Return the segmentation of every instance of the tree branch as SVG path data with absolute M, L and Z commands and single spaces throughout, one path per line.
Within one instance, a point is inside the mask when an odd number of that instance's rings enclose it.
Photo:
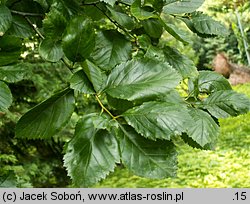
M 11 13 L 23 16 L 27 16 L 40 17 L 44 17 L 44 14 L 34 13 L 23 12 L 14 10 L 11 10 Z

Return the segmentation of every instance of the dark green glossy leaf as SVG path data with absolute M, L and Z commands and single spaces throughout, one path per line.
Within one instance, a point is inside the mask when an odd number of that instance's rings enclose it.
M 11 92 L 9 88 L 4 82 L 0 81 L 0 112 L 4 112 L 8 109 L 12 102 L 12 96 Z
M 71 77 L 70 82 L 70 87 L 75 90 L 76 90 L 82 93 L 90 94 L 94 94 L 95 92 L 93 86 L 89 80 L 87 76 L 83 70 L 79 70 Z
M 133 107 L 134 106 L 133 102 L 126 100 L 115 98 L 114 98 L 111 96 L 107 94 L 107 96 L 108 104 L 113 108 L 119 111 L 123 112 Z
M 129 30 L 131 30 L 135 27 L 135 23 L 132 17 L 131 17 L 124 13 L 120 12 L 119 12 L 115 10 L 110 7 L 108 7 L 108 10 L 111 12 L 112 18 L 113 19 L 120 25 Z
M 148 35 L 153 38 L 160 38 L 163 32 L 163 27 L 161 23 L 158 19 L 146 19 L 148 20 L 144 20 L 142 23 L 145 30 Z
M 135 0 L 133 4 L 131 6 L 130 11 L 131 9 L 131 14 L 135 17 L 140 20 L 145 20 L 151 18 L 158 18 L 158 17 L 153 11 L 149 11 L 145 8 L 147 7 L 142 7 L 141 2 L 141 0 Z
M 69 120 L 74 110 L 75 102 L 74 98 L 73 91 L 69 89 L 67 89 L 54 95 L 50 98 L 39 104 L 30 110 L 21 117 L 17 123 L 16 128 L 16 136 L 20 138 L 25 138 L 32 139 L 39 138 L 44 139 L 49 138 L 53 136 L 61 130 L 66 124 Z
M 199 91 L 202 92 L 207 92 L 209 93 L 222 90 L 230 90 L 232 89 L 230 84 L 226 78 L 225 78 L 221 75 L 217 73 L 210 71 L 201 71 L 199 72 L 198 83 Z
M 31 74 L 30 64 L 26 63 L 20 63 L 18 64 L 12 65 L 0 67 L 0 80 L 6 81 L 6 82 L 10 83 L 14 83 L 22 80 L 28 78 Z
M 62 47 L 60 42 L 58 41 L 54 41 L 54 39 L 46 38 L 41 42 L 41 43 L 39 47 L 39 53 L 41 57 L 48 61 L 53 62 L 58 62 L 63 56 L 64 55 Z
M 123 164 L 132 172 L 137 175 L 144 177 L 162 179 L 168 177 L 172 177 L 176 175 L 177 165 L 177 153 L 175 147 L 173 143 L 169 141 L 155 141 L 149 140 L 141 136 L 134 131 L 131 127 L 127 126 L 121 126 L 119 133 L 119 140 Z
M 99 32 L 96 39 L 96 45 L 94 51 L 91 56 L 92 59 L 95 64 L 105 70 L 110 70 L 116 65 L 126 61 L 130 58 L 130 54 L 132 50 L 132 47 L 130 42 L 121 34 L 116 31 L 112 30 L 105 30 L 107 31 Z
M 105 124 L 106 119 L 101 116 L 97 117 L 97 114 L 91 114 L 83 117 L 78 123 L 75 130 L 75 134 L 72 140 L 68 144 L 66 149 L 66 153 L 64 157 L 64 164 L 67 169 L 69 174 L 76 186 L 81 187 L 87 187 L 92 185 L 96 183 L 100 180 L 104 178 L 112 171 L 113 171 L 120 158 L 117 141 L 114 136 L 104 129 L 103 125 L 100 124 Z M 95 124 L 99 124 L 96 127 Z
M 64 16 L 59 11 L 55 9 L 51 9 L 51 11 L 47 14 L 45 19 L 43 20 L 43 24 L 44 32 L 45 36 L 54 40 L 59 40 L 62 38 L 63 32 L 64 32 L 67 25 L 67 22 Z
M 181 0 L 175 1 L 175 0 L 173 1 L 168 1 L 164 4 L 167 4 L 163 7 L 163 11 L 164 13 L 173 14 L 190 13 L 195 11 L 196 10 L 203 4 L 205 0 Z
M 222 91 L 218 91 L 213 93 L 203 102 L 202 107 L 206 109 L 210 112 L 210 114 L 217 118 L 225 118 L 231 116 L 238 116 L 236 115 L 247 113 L 250 109 L 250 101 L 248 97 L 244 95 L 231 90 L 224 90 Z
M 19 38 L 12 36 L 8 36 L 4 35 L 6 36 L 0 37 L 0 66 L 2 66 L 10 64 L 17 61 L 21 53 L 22 43 L 22 42 Z
M 64 52 L 68 59 L 69 59 L 74 62 L 79 62 L 83 61 L 90 56 L 90 55 L 94 48 L 95 42 L 95 33 L 92 25 L 92 21 L 89 19 L 83 16 L 77 16 L 72 19 L 66 29 L 66 31 L 63 37 L 63 48 Z
M 5 6 L 0 4 L 0 23 L 1 21 L 0 26 L 0 36 L 3 36 L 6 31 L 10 28 L 12 21 L 12 16 L 10 10 Z
M 34 35 L 35 33 L 31 26 L 30 26 L 25 18 L 21 16 L 18 16 L 14 15 L 13 17 L 13 21 L 11 26 L 7 33 L 10 35 L 11 35 L 22 38 L 28 38 Z
M 188 113 L 188 111 L 184 105 L 174 103 L 166 102 L 146 102 L 141 105 L 128 110 L 122 114 L 129 125 L 135 128 L 136 131 L 145 137 L 154 140 L 159 139 L 170 140 L 172 136 L 180 135 L 187 130 L 188 126 L 192 123 L 192 119 Z
M 90 81 L 93 85 L 95 91 L 97 92 L 101 91 L 104 87 L 104 82 L 105 82 L 107 77 L 106 76 L 102 70 L 97 66 L 95 64 L 88 60 L 86 60 L 83 64 L 82 68 Z
M 108 77 L 107 81 L 107 85 L 105 91 L 106 92 L 113 97 L 123 99 L 129 100 L 133 100 L 156 96 L 166 93 L 177 86 L 181 79 L 178 73 L 174 70 L 166 63 L 161 63 L 156 61 L 150 60 L 133 60 L 123 63 L 114 68 Z
M 201 146 L 203 147 L 207 144 L 216 141 L 219 133 L 219 128 L 218 126 L 213 119 L 209 114 L 203 111 L 198 109 L 193 108 L 191 109 L 190 109 L 189 113 L 192 117 L 194 121 L 194 123 L 189 126 L 187 132 L 189 137 L 190 137 Z
M 177 49 L 167 46 L 164 47 L 164 52 L 166 59 L 167 62 L 182 75 L 183 78 L 193 78 L 198 76 L 198 72 L 192 60 L 191 60 L 187 57 L 181 54 Z

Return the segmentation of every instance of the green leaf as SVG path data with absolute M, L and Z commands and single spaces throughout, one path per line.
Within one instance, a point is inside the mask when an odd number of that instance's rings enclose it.
M 232 89 L 230 84 L 226 78 L 225 78 L 221 75 L 217 73 L 210 71 L 201 71 L 199 72 L 198 83 L 199 91 L 202 92 L 206 92 L 210 93 L 222 90 L 230 90 Z
M 173 1 L 167 1 L 167 6 L 166 4 L 163 8 L 163 12 L 169 14 L 178 14 L 187 13 L 191 13 L 198 9 L 204 2 L 206 0 L 181 0 L 175 1 L 175 0 Z
M 187 57 L 181 54 L 177 49 L 167 46 L 164 47 L 164 52 L 166 60 L 169 64 L 181 74 L 183 78 L 193 78 L 198 76 L 198 72 L 192 60 L 191 60 Z
M 0 80 L 6 81 L 6 82 L 10 83 L 14 83 L 22 80 L 28 78 L 31 74 L 30 68 L 30 64 L 26 63 L 21 63 L 13 65 L 12 65 L 0 67 Z
M 39 53 L 41 57 L 48 61 L 52 62 L 56 62 L 60 61 L 60 60 L 63 56 L 64 55 L 62 47 L 60 42 L 53 39 L 47 38 L 45 38 L 41 43 L 39 47 Z
M 177 165 L 177 153 L 175 147 L 173 143 L 169 141 L 155 141 L 149 140 L 137 134 L 131 127 L 127 126 L 120 126 L 119 136 L 119 140 L 123 164 L 132 172 L 137 175 L 144 177 L 162 179 L 168 177 L 172 177 L 176 175 Z
M 221 91 L 218 91 L 213 93 L 203 102 L 202 107 L 208 110 L 210 114 L 217 118 L 225 118 L 231 116 L 237 116 L 237 115 L 246 113 L 250 111 L 250 101 L 248 97 L 244 95 L 231 90 L 225 90 Z
M 11 26 L 7 33 L 10 35 L 11 35 L 22 38 L 28 38 L 34 35 L 35 33 L 34 31 L 25 18 L 21 16 L 15 16 L 17 15 L 13 16 L 13 21 Z
M 45 139 L 49 138 L 53 136 L 61 130 L 66 124 L 69 120 L 74 110 L 75 102 L 74 98 L 73 91 L 69 89 L 60 92 L 54 95 L 48 99 L 41 103 L 36 106 L 23 115 L 19 120 L 16 126 L 16 137 L 23 138 L 34 139 L 38 138 Z
M 193 24 L 193 26 L 199 33 L 209 35 L 215 35 L 224 36 L 228 35 L 229 31 L 227 29 L 224 25 L 217 21 L 216 21 L 209 16 L 200 12 L 197 12 L 191 15 L 191 20 Z
M 107 100 L 109 105 L 113 108 L 122 112 L 123 112 L 133 107 L 134 106 L 133 102 L 126 100 L 114 98 L 111 96 L 107 94 Z
M 130 42 L 121 34 L 116 31 L 112 30 L 105 30 L 107 31 L 99 32 L 97 35 L 95 48 L 91 56 L 93 62 L 98 66 L 105 70 L 110 70 L 115 66 L 130 59 L 130 54 L 132 50 L 132 47 Z
M 97 92 L 101 91 L 104 87 L 103 87 L 107 77 L 106 76 L 102 70 L 97 66 L 95 64 L 88 60 L 86 60 L 82 67 L 84 71 L 91 83 L 92 83 L 95 90 Z
M 7 35 L 0 37 L 0 66 L 2 66 L 10 64 L 17 61 L 21 53 L 22 43 L 22 42 L 19 38 L 12 36 L 5 36 Z
M 167 102 L 146 102 L 139 106 L 135 107 L 126 111 L 126 112 L 122 114 L 125 119 L 128 123 L 130 125 L 135 128 L 136 131 L 145 137 L 154 140 L 159 139 L 170 140 L 172 136 L 180 135 L 187 130 L 188 125 L 192 124 L 192 119 L 188 113 L 186 107 L 180 104 L 173 103 Z
M 89 80 L 87 76 L 83 70 L 80 70 L 75 73 L 74 73 L 69 82 L 70 82 L 70 88 L 71 88 L 78 91 L 82 93 L 89 94 L 94 94 L 95 92 L 93 86 Z
M 4 82 L 0 81 L 0 112 L 4 112 L 7 111 L 7 110 L 10 106 L 12 102 L 12 96 L 11 92 L 9 88 Z
M 68 144 L 66 149 L 66 153 L 64 157 L 64 165 L 67 169 L 68 173 L 73 180 L 75 185 L 81 187 L 88 187 L 96 183 L 107 176 L 109 172 L 113 171 L 120 158 L 118 145 L 115 137 L 106 130 L 103 130 L 103 126 L 95 126 L 97 120 L 98 125 L 102 121 L 107 120 L 101 116 L 97 117 L 96 114 L 91 114 L 83 117 L 78 123 L 75 130 L 75 134 L 72 140 Z
M 43 21 L 43 23 L 44 33 L 46 37 L 56 40 L 60 40 L 62 38 L 63 32 L 64 32 L 67 25 L 67 22 L 65 17 L 56 9 L 51 9 L 49 13 L 48 13 Z
M 163 32 L 163 28 L 161 22 L 157 19 L 146 19 L 148 20 L 144 20 L 142 23 L 145 30 L 148 35 L 153 38 L 160 38 Z
M 108 77 L 107 81 L 107 85 L 105 91 L 110 95 L 115 98 L 125 99 L 130 101 L 133 100 L 156 96 L 163 94 L 176 87 L 179 83 L 181 79 L 178 73 L 174 70 L 166 63 L 160 63 L 153 60 L 132 60 L 125 63 L 119 65 L 113 69 Z
M 104 2 L 112 6 L 114 5 L 117 0 L 101 0 L 99 1 Z
M 119 12 L 110 7 L 107 7 L 110 12 L 111 12 L 112 18 L 113 19 L 120 25 L 125 28 L 129 30 L 132 30 L 135 26 L 135 24 L 133 18 L 132 18 L 126 14 L 121 12 Z
M 10 171 L 10 173 L 6 174 L 0 176 L 0 188 L 16 188 L 17 186 L 17 180 L 13 171 Z
M 190 109 L 189 113 L 192 117 L 194 121 L 194 123 L 189 126 L 188 125 L 188 130 L 187 132 L 189 137 L 190 137 L 201 146 L 204 147 L 206 144 L 214 142 L 217 138 L 219 133 L 219 128 L 218 126 L 213 119 L 209 114 L 203 111 L 198 109 L 193 108 L 191 109 Z
M 0 26 L 0 36 L 3 36 L 6 31 L 10 28 L 12 21 L 12 16 L 10 10 L 5 6 L 0 4 L 0 23 L 1 21 Z
M 153 11 L 149 11 L 148 12 L 147 7 L 142 7 L 141 2 L 141 0 L 135 0 L 133 4 L 132 4 L 130 8 L 131 14 L 139 20 L 145 20 L 151 18 L 158 18 L 158 17 Z
M 63 48 L 64 52 L 68 59 L 69 59 L 74 62 L 79 62 L 83 61 L 89 57 L 94 48 L 95 44 L 95 34 L 94 29 L 92 25 L 92 21 L 90 19 L 83 16 L 75 16 L 69 23 L 66 29 L 66 31 L 63 37 L 62 44 L 63 42 Z

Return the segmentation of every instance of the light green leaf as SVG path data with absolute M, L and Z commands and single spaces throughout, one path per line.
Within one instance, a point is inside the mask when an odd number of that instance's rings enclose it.
M 17 37 L 5 35 L 5 36 L 0 37 L 0 66 L 2 66 L 10 64 L 17 61 L 21 53 L 22 43 L 21 39 L 17 38 Z
M 6 81 L 6 82 L 10 83 L 14 83 L 22 80 L 28 78 L 28 77 L 31 73 L 30 68 L 30 64 L 26 63 L 20 63 L 18 64 L 12 65 L 0 67 L 0 80 Z
M 177 153 L 175 147 L 173 143 L 169 141 L 155 141 L 149 140 L 137 134 L 131 127 L 127 126 L 120 126 L 119 136 L 119 140 L 123 164 L 127 167 L 130 171 L 139 176 L 157 179 L 162 179 L 168 177 L 172 177 L 176 175 L 177 165 Z
M 193 24 L 193 26 L 199 33 L 209 35 L 215 35 L 224 36 L 228 35 L 229 31 L 227 29 L 224 25 L 217 21 L 216 21 L 209 16 L 200 12 L 196 12 L 191 16 L 191 20 Z
M 35 33 L 31 26 L 30 26 L 25 18 L 21 16 L 15 16 L 17 15 L 13 16 L 13 21 L 11 26 L 7 33 L 10 35 L 11 35 L 22 38 L 28 38 L 35 34 Z
M 177 49 L 167 46 L 164 47 L 164 52 L 166 60 L 169 64 L 181 74 L 183 78 L 193 78 L 198 76 L 198 72 L 192 60 L 191 60 L 187 57 L 181 54 Z
M 12 102 L 12 96 L 11 92 L 9 88 L 4 82 L 0 81 L 0 112 L 4 112 L 8 109 Z
M 97 66 L 95 64 L 88 60 L 86 60 L 84 64 L 83 62 L 83 67 L 82 67 L 90 82 L 92 83 L 95 90 L 97 92 L 101 91 L 104 87 L 103 87 L 107 77 L 106 76 L 102 70 Z
M 194 121 L 194 123 L 189 126 L 188 125 L 188 130 L 187 132 L 189 137 L 190 137 L 200 145 L 200 146 L 204 147 L 207 144 L 216 141 L 217 138 L 219 133 L 219 128 L 218 126 L 213 119 L 209 114 L 203 111 L 198 109 L 193 108 L 191 109 L 190 109 L 189 113 L 192 117 Z
M 89 80 L 87 76 L 83 70 L 80 70 L 75 73 L 74 73 L 69 82 L 70 82 L 70 88 L 71 88 L 78 91 L 82 93 L 89 94 L 94 94 L 95 92 L 93 86 Z
M 198 9 L 204 2 L 206 0 L 179 0 L 177 1 L 167 1 L 167 6 L 166 4 L 163 8 L 163 12 L 169 14 L 176 14 L 187 13 L 191 13 Z
M 129 30 L 132 30 L 135 26 L 135 22 L 134 24 L 133 18 L 132 18 L 126 14 L 124 13 L 119 12 L 110 7 L 107 7 L 110 12 L 111 12 L 112 18 L 113 19 L 120 25 Z
M 200 92 L 209 92 L 209 93 L 222 90 L 230 90 L 232 89 L 230 84 L 226 78 L 225 78 L 221 75 L 217 73 L 210 71 L 200 71 L 199 74 L 198 81 L 198 85 Z
M 90 56 L 90 55 L 94 48 L 95 44 L 95 34 L 94 29 L 92 25 L 92 21 L 90 19 L 83 16 L 75 16 L 69 23 L 66 29 L 66 31 L 63 37 L 62 43 L 63 47 L 63 50 L 67 58 L 74 62 L 79 62 L 83 61 Z
M 153 11 L 149 11 L 144 7 L 142 7 L 141 2 L 141 0 L 135 0 L 133 4 L 132 4 L 130 8 L 131 14 L 135 17 L 140 20 L 145 20 L 151 18 L 158 18 L 158 17 Z
M 53 136 L 61 130 L 66 124 L 69 120 L 74 110 L 75 102 L 74 98 L 73 91 L 69 89 L 60 92 L 54 95 L 48 99 L 41 103 L 36 106 L 23 115 L 19 120 L 16 126 L 16 137 L 23 138 L 33 139 L 38 138 L 44 139 L 49 138 Z
M 192 123 L 192 119 L 188 113 L 188 111 L 184 105 L 174 103 L 166 102 L 146 102 L 139 106 L 135 107 L 126 111 L 123 115 L 128 124 L 135 128 L 136 131 L 145 137 L 154 140 L 159 139 L 170 140 L 172 136 L 180 135 L 187 130 L 188 126 Z
M 244 95 L 231 90 L 225 90 L 221 91 L 218 91 L 213 93 L 203 102 L 202 107 L 208 110 L 214 117 L 219 118 L 225 118 L 231 116 L 237 116 L 237 115 L 246 113 L 250 111 L 250 101 L 248 97 Z
M 112 30 L 106 30 L 108 31 L 99 32 L 96 39 L 96 45 L 94 51 L 91 56 L 93 62 L 98 66 L 105 70 L 110 70 L 115 66 L 130 59 L 130 54 L 132 50 L 132 47 L 130 42 L 121 34 L 116 31 Z
M 56 62 L 60 61 L 60 60 L 63 56 L 64 55 L 62 47 L 60 42 L 53 39 L 45 38 L 41 43 L 39 47 L 39 53 L 41 57 L 48 61 L 52 62 Z
M 0 36 L 3 36 L 6 31 L 10 28 L 12 21 L 12 16 L 10 10 L 5 6 L 0 4 L 0 23 L 1 21 L 0 26 Z
M 107 85 L 105 91 L 110 95 L 116 98 L 131 100 L 141 99 L 149 97 L 156 96 L 166 93 L 170 90 L 176 87 L 179 83 L 181 79 L 180 75 L 167 64 L 151 60 L 132 60 L 125 63 L 119 65 L 113 69 L 108 77 L 107 81 Z
M 72 140 L 68 144 L 66 149 L 66 153 L 64 157 L 64 165 L 67 169 L 68 173 L 72 179 L 74 184 L 79 187 L 88 187 L 96 183 L 107 176 L 111 171 L 113 171 L 120 158 L 118 145 L 115 137 L 106 130 L 103 130 L 103 126 L 95 127 L 95 121 L 98 120 L 98 123 L 103 120 L 102 116 L 97 117 L 96 114 L 91 114 L 83 117 L 78 123 L 75 130 L 75 134 Z

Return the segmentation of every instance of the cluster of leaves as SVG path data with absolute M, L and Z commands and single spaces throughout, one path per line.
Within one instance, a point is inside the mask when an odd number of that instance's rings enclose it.
M 228 32 L 224 26 L 207 15 L 195 11 L 203 4 L 204 0 L 189 0 L 185 1 L 173 0 L 72 0 L 23 0 L 19 1 L 7 0 L 0 5 L 1 36 L 0 41 L 1 50 L 0 67 L 1 90 L 0 101 L 0 110 L 5 111 L 10 105 L 12 100 L 11 93 L 6 83 L 12 83 L 22 79 L 29 74 L 25 68 L 25 59 L 19 60 L 22 47 L 22 39 L 36 35 L 40 37 L 39 54 L 44 60 L 55 63 L 63 62 L 72 71 L 72 75 L 68 82 L 68 86 L 34 107 L 21 117 L 16 126 L 16 137 L 31 139 L 49 139 L 59 132 L 69 121 L 78 103 L 75 99 L 78 94 L 84 97 L 92 97 L 100 108 L 98 112 L 84 113 L 77 123 L 74 136 L 65 147 L 64 164 L 75 186 L 91 186 L 103 178 L 116 167 L 117 163 L 122 163 L 132 172 L 137 175 L 152 178 L 163 178 L 176 175 L 177 165 L 177 152 L 175 146 L 175 140 L 181 138 L 192 147 L 204 149 L 211 149 L 217 139 L 219 129 L 217 118 L 235 116 L 249 111 L 250 102 L 247 97 L 232 90 L 228 81 L 218 74 L 204 71 L 198 72 L 193 62 L 174 48 L 164 42 L 163 33 L 169 35 L 185 44 L 188 43 L 182 32 L 174 23 L 178 21 L 184 22 L 191 31 L 202 37 L 212 37 L 218 35 L 224 35 Z M 184 93 L 178 93 L 178 87 L 188 81 L 188 90 Z

